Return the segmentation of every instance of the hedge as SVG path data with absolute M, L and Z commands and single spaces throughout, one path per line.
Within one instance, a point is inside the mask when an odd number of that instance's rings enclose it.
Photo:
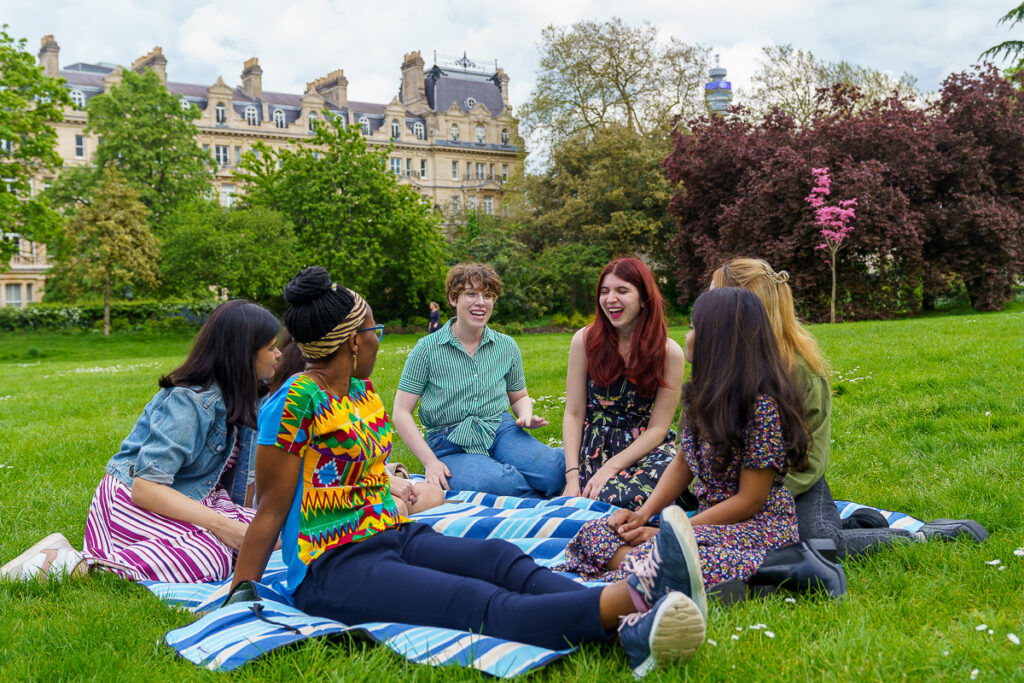
M 79 328 L 90 329 L 103 322 L 103 303 L 61 304 L 42 303 L 21 307 L 8 306 L 0 308 L 0 331 L 45 330 Z M 111 328 L 122 329 L 130 327 L 148 327 L 165 323 L 199 326 L 220 302 L 215 300 L 197 301 L 163 301 L 140 300 L 110 302 Z

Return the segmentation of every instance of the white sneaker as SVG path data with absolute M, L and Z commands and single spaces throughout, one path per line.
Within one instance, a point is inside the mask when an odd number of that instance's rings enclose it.
M 72 547 L 68 540 L 61 533 L 54 533 L 41 540 L 16 558 L 0 568 L 0 577 L 16 580 L 27 580 L 35 578 L 57 577 L 72 574 L 83 560 L 83 555 Z

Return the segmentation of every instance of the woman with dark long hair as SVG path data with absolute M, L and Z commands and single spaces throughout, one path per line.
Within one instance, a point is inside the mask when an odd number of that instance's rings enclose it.
M 84 552 L 76 551 L 62 534 L 52 534 L 0 570 L 0 575 L 17 578 L 64 573 L 81 573 L 92 567 L 105 569 L 131 580 L 154 580 L 170 582 L 198 582 L 222 580 L 230 576 L 238 550 L 254 513 L 251 506 L 256 421 L 259 405 L 280 355 L 275 342 L 280 325 L 271 312 L 251 302 L 232 300 L 216 307 L 202 327 L 184 364 L 158 380 L 159 389 L 109 463 L 91 503 L 86 522 Z
M 679 344 L 668 338 L 661 295 L 650 269 L 638 259 L 630 257 L 613 260 L 601 271 L 596 292 L 597 313 L 593 323 L 575 333 L 570 345 L 563 430 L 566 470 L 565 495 L 582 495 L 632 510 L 644 503 L 674 455 L 675 432 L 669 428 L 678 403 L 684 368 L 684 354 Z
M 692 375 L 683 389 L 683 419 L 677 456 L 665 470 L 649 499 L 635 511 L 618 510 L 607 519 L 587 523 L 567 548 L 568 568 L 583 574 L 613 577 L 607 570 L 644 572 L 644 567 L 657 559 L 648 540 L 655 532 L 645 524 L 655 515 L 674 503 L 692 482 L 700 506 L 692 520 L 706 588 L 734 582 L 777 584 L 787 581 L 801 588 L 822 587 L 837 597 L 845 591 L 845 576 L 840 568 L 826 561 L 815 549 L 799 543 L 794 499 L 783 483 L 786 472 L 806 469 L 809 436 L 803 417 L 803 395 L 782 358 L 763 304 L 755 294 L 740 288 L 720 288 L 702 294 L 695 303 L 685 350 L 692 367 Z
M 230 599 L 245 599 L 255 589 L 244 582 L 259 581 L 278 536 L 287 570 L 284 588 L 302 611 L 350 624 L 387 621 L 460 629 L 550 648 L 608 639 L 616 627 L 631 666 L 638 675 L 672 659 L 689 656 L 704 640 L 706 614 L 698 561 L 689 561 L 676 539 L 689 533 L 685 515 L 677 507 L 667 514 L 666 533 L 654 539 L 666 561 L 654 577 L 641 583 L 636 577 L 603 587 L 586 587 L 539 566 L 514 545 L 498 539 L 447 537 L 402 515 L 395 502 L 384 467 L 392 451 L 394 428 L 370 380 L 384 330 L 375 323 L 371 307 L 360 295 L 333 282 L 325 269 L 313 266 L 300 272 L 286 287 L 284 297 L 291 306 L 284 321 L 306 361 L 304 371 L 289 378 L 268 400 L 260 412 L 256 472 L 260 492 L 259 507 L 239 556 Z

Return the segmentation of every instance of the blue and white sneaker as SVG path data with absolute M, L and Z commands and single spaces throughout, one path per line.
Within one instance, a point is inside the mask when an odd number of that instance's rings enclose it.
M 660 529 L 652 544 L 650 556 L 637 562 L 626 562 L 626 568 L 633 573 L 627 579 L 628 584 L 638 593 L 649 608 L 670 591 L 681 591 L 696 603 L 705 619 L 707 615 L 707 599 L 705 593 L 697 542 L 687 515 L 679 506 L 670 506 L 662 511 Z
M 649 611 L 630 614 L 624 618 L 618 629 L 620 641 L 625 651 L 628 662 L 636 678 L 643 677 L 656 666 L 662 666 L 673 660 L 689 658 L 705 640 L 706 621 L 697 604 L 682 592 L 670 592 L 658 600 Z

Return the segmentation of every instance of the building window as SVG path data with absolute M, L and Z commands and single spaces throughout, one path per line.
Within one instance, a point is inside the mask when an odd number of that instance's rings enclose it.
M 86 98 L 84 92 L 78 89 L 73 89 L 70 95 L 72 102 L 75 108 L 80 109 L 84 109 L 86 105 Z
M 317 116 L 315 112 L 309 112 L 309 128 L 310 132 L 315 132 L 315 124 L 317 120 Z
M 26 299 L 25 304 L 34 303 L 34 290 L 33 283 L 26 283 L 25 287 L 26 291 Z M 35 254 L 33 248 L 33 257 Z
M 476 141 L 478 143 L 485 143 L 485 127 L 481 124 L 477 124 L 475 129 Z
M 361 116 L 358 120 L 363 135 L 367 136 L 371 134 L 370 123 L 369 119 L 365 116 Z
M 510 215 L 510 206 L 508 202 L 506 202 L 508 201 L 504 202 L 502 208 L 504 217 L 509 217 Z
M 242 146 L 235 146 L 234 150 L 235 150 L 234 160 L 236 165 L 240 164 L 241 162 L 242 150 Z
M 459 128 L 457 124 L 451 124 L 450 131 L 450 139 L 453 141 L 459 141 Z
M 467 210 L 472 212 L 476 210 L 477 206 L 476 197 L 474 196 L 469 196 L 467 199 Z
M 451 164 L 452 176 L 452 180 L 459 180 L 459 167 L 457 161 L 452 161 Z
M 507 129 L 502 129 L 501 134 L 501 145 L 508 145 L 510 138 L 509 133 Z
M 406 175 L 408 176 L 412 176 L 412 159 L 407 157 L 406 162 Z
M 391 170 L 395 175 L 401 175 L 401 168 L 402 166 L 400 158 L 390 158 Z
M 179 98 L 179 105 L 182 111 L 190 111 L 191 103 L 183 96 Z
M 216 114 L 216 124 L 226 124 L 226 109 L 223 103 L 218 103 L 215 110 Z
M 485 165 L 482 163 L 476 163 L 476 179 L 481 180 L 485 179 L 484 173 Z
M 218 165 L 222 167 L 227 166 L 229 162 L 229 153 L 228 146 L 224 145 L 215 145 L 215 158 Z
M 460 210 L 460 202 L 459 197 L 456 195 L 452 197 L 452 207 L 453 213 L 458 213 Z
M 204 144 L 203 143 L 202 148 L 205 153 L 208 153 L 210 148 L 209 144 Z
M 13 145 L 11 141 L 6 139 L 0 139 L 0 152 L 6 155 L 10 155 L 13 150 Z
M 483 208 L 485 213 L 492 216 L 494 212 L 493 208 L 493 197 L 488 196 L 483 198 Z
M 502 181 L 508 181 L 509 177 L 509 164 L 502 164 Z
M 466 180 L 471 180 L 473 176 L 472 175 L 472 166 L 471 162 L 466 162 L 466 166 L 465 177 Z
M 80 159 L 85 158 L 85 139 L 83 135 L 75 135 L 75 152 L 76 158 Z
M 495 167 L 493 163 L 492 162 L 489 166 L 488 179 L 493 180 L 495 176 L 494 175 Z
M 413 126 L 414 135 L 417 139 L 421 140 L 425 139 L 425 128 L 423 123 L 417 122 Z
M 398 140 L 400 137 L 400 126 L 398 120 L 392 120 L 391 125 L 391 140 Z
M 274 124 L 279 128 L 286 128 L 286 120 L 284 111 L 280 109 L 275 109 L 272 116 Z
M 254 126 L 258 124 L 258 117 L 257 110 L 255 106 L 250 105 L 245 108 L 245 117 L 246 121 L 250 126 Z
M 22 306 L 21 289 L 21 284 L 5 284 L 5 305 L 10 306 Z
M 427 161 L 424 159 L 420 159 L 420 178 L 426 178 L 427 174 Z
M 220 204 L 225 207 L 230 207 L 234 205 L 235 199 L 235 186 L 232 184 L 225 184 L 227 183 L 221 185 L 220 190 Z
M 466 108 L 470 110 L 474 108 L 477 104 L 477 100 L 472 97 L 468 97 L 465 101 Z

